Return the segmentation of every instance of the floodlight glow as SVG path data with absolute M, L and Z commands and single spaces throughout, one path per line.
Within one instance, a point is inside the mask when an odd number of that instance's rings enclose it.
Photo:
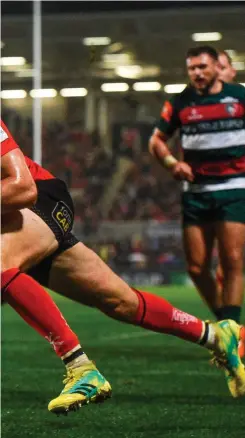
M 181 93 L 185 88 L 186 86 L 186 84 L 169 84 L 164 87 L 164 91 L 169 94 Z
M 87 89 L 85 88 L 64 88 L 60 90 L 60 92 L 61 96 L 66 97 L 83 97 L 87 95 Z
M 128 84 L 126 83 L 105 83 L 101 85 L 101 90 L 105 92 L 124 92 L 128 90 L 129 88 Z
M 86 46 L 105 46 L 110 44 L 111 43 L 111 39 L 108 37 L 85 37 L 87 38 L 83 38 L 83 44 Z
M 0 64 L 3 66 L 20 66 L 25 65 L 26 61 L 27 60 L 23 57 L 2 57 L 0 61 Z
M 32 98 L 53 98 L 57 96 L 57 91 L 54 89 L 34 89 L 30 91 L 30 94 Z
M 134 79 L 139 77 L 141 75 L 142 71 L 142 67 L 138 65 L 130 65 L 128 66 L 120 66 L 116 67 L 116 74 L 119 76 L 126 78 L 130 78 Z
M 20 99 L 25 98 L 27 94 L 25 90 L 2 90 L 0 94 L 1 98 L 4 99 Z
M 137 82 L 133 84 L 133 89 L 136 91 L 159 91 L 161 88 L 161 84 L 158 82 Z
M 196 33 L 192 34 L 192 40 L 196 42 L 213 41 L 218 41 L 222 39 L 222 34 L 218 32 L 207 32 L 203 33 Z

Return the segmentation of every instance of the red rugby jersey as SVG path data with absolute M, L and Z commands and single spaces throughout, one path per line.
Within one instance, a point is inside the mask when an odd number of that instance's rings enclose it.
M 3 122 L 4 121 L 0 120 L 0 131 L 1 153 L 1 157 L 8 153 L 9 152 L 19 147 L 13 138 L 6 126 Z M 25 160 L 27 165 L 34 180 L 44 180 L 51 179 L 55 178 L 52 174 L 29 158 L 25 156 Z

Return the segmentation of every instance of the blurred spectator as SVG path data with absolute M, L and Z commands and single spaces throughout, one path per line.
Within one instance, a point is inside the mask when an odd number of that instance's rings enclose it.
M 93 247 L 103 260 L 115 269 L 161 269 L 164 265 L 168 270 L 177 269 L 185 269 L 181 237 L 172 235 L 163 238 L 154 236 L 149 239 L 143 236 L 135 236 L 130 240 L 121 238 L 120 242 L 112 240 L 93 243 L 102 218 L 100 201 L 105 190 L 109 187 L 119 159 L 122 155 L 132 160 L 133 165 L 110 208 L 108 215 L 105 219 L 112 221 L 144 221 L 164 223 L 180 218 L 180 185 L 172 177 L 153 161 L 148 153 L 141 150 L 141 146 L 137 129 L 125 128 L 121 133 L 121 141 L 113 156 L 107 154 L 100 144 L 100 139 L 97 132 L 90 134 L 83 131 L 80 123 L 69 124 L 57 122 L 51 122 L 43 127 L 42 136 L 43 165 L 55 175 L 65 181 L 69 187 L 74 201 L 76 227 L 84 238 L 84 242 Z M 16 112 L 2 108 L 2 117 L 10 128 L 25 154 L 32 157 L 32 123 L 30 119 L 23 119 Z
M 42 149 L 43 165 L 56 176 L 64 180 L 69 187 L 74 198 L 76 217 L 83 225 L 84 232 L 90 234 L 95 231 L 101 218 L 101 210 L 100 201 L 104 192 L 108 187 L 120 156 L 125 156 L 133 161 L 134 165 L 112 204 L 106 219 L 111 220 L 152 220 L 162 222 L 178 218 L 180 213 L 179 198 L 179 185 L 153 161 L 148 153 L 143 151 L 138 129 L 131 127 L 122 127 L 118 139 L 119 143 L 112 156 L 107 154 L 101 146 L 98 131 L 88 134 L 81 129 L 82 124 L 77 121 L 69 124 L 53 121 L 43 126 L 42 136 L 43 140 Z M 2 108 L 2 117 L 10 127 L 17 141 L 21 146 L 25 154 L 32 157 L 32 123 L 30 119 L 23 119 L 15 111 Z
M 145 268 L 147 264 L 147 257 L 143 242 L 140 238 L 139 236 L 136 236 L 132 238 L 131 243 L 131 250 L 129 254 L 128 259 L 130 263 L 133 268 Z

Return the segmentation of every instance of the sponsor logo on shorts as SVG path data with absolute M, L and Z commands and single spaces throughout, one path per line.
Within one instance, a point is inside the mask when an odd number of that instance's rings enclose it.
M 52 213 L 52 216 L 55 221 L 59 226 L 61 229 L 63 233 L 67 233 L 68 231 L 72 229 L 73 221 L 73 214 L 69 207 L 62 201 L 59 201 L 56 205 Z

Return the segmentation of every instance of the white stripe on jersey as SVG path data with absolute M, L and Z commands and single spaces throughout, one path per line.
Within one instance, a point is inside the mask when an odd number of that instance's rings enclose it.
M 1 127 L 0 128 L 0 143 L 1 143 L 8 138 L 8 135 L 5 130 Z
M 238 146 L 245 145 L 245 129 L 241 129 L 230 132 L 222 132 L 201 134 L 189 135 L 182 135 L 182 146 L 184 150 L 197 150 L 195 151 L 201 150 L 220 149 L 229 147 L 234 146 Z
M 212 192 L 224 190 L 236 189 L 240 188 L 245 189 L 245 177 L 234 177 L 236 178 L 231 178 L 221 183 L 211 184 L 200 184 L 190 183 L 186 181 L 183 184 L 183 191 L 186 192 L 199 193 L 208 192 Z

